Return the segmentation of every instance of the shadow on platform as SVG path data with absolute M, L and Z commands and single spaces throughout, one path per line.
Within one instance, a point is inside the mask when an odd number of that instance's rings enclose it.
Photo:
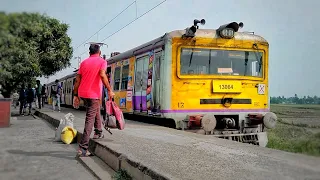
M 75 156 L 76 156 L 76 152 L 70 152 L 52 151 L 35 151 L 31 152 L 20 150 L 7 150 L 8 153 L 14 154 L 18 154 L 28 156 L 48 156 L 52 157 L 65 159 L 74 160 Z

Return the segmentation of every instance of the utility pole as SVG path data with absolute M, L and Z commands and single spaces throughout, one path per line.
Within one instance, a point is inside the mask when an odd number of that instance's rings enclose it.
M 79 70 L 81 59 L 81 57 L 79 56 L 75 57 L 74 58 L 74 59 L 78 59 L 78 68 Z

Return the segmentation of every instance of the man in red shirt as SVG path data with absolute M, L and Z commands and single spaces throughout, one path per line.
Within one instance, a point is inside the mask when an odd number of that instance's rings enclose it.
M 93 127 L 93 125 L 95 129 L 94 138 L 103 138 L 102 129 L 102 122 L 100 118 L 100 103 L 102 92 L 102 83 L 107 88 L 108 92 L 109 99 L 111 99 L 114 95 L 109 84 L 107 74 L 106 76 L 107 62 L 99 56 L 101 55 L 100 46 L 97 44 L 91 44 L 89 48 L 90 57 L 84 60 L 81 64 L 77 75 L 74 89 L 74 93 L 73 106 L 78 109 L 80 102 L 80 98 L 83 99 L 87 106 L 85 125 L 82 137 L 79 145 L 78 156 L 87 156 L 90 154 L 88 150 L 90 135 Z

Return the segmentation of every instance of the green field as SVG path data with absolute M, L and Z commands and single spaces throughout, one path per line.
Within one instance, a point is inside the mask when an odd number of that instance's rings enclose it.
M 320 156 L 320 105 L 294 105 L 272 104 L 271 107 L 271 111 L 277 114 L 278 118 L 278 123 L 275 129 L 268 130 L 268 137 L 269 141 L 267 147 L 286 151 L 316 156 Z

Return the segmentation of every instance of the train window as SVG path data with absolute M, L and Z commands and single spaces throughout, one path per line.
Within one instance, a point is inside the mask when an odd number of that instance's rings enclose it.
M 122 71 L 121 84 L 121 90 L 127 90 L 128 79 L 129 73 L 129 65 L 126 65 L 122 67 Z
M 163 56 L 162 57 L 162 52 L 158 52 L 160 53 L 156 53 L 155 58 L 155 62 L 154 60 L 155 66 L 155 70 L 154 68 L 155 74 L 155 79 L 158 80 L 160 79 L 160 69 L 161 59 Z
M 116 67 L 114 73 L 114 91 L 118 91 L 120 87 L 121 72 L 121 67 Z
M 63 87 L 64 83 L 62 82 L 61 81 L 62 92 L 64 95 L 64 85 Z
M 184 48 L 181 50 L 180 69 L 180 74 L 184 75 L 188 74 L 189 75 L 200 75 L 223 75 L 246 76 L 251 76 L 262 77 L 263 73 L 262 72 L 263 69 L 262 54 L 261 52 L 247 51 L 221 50 L 199 49 Z
M 67 84 L 67 93 L 70 94 L 70 81 L 68 81 Z

